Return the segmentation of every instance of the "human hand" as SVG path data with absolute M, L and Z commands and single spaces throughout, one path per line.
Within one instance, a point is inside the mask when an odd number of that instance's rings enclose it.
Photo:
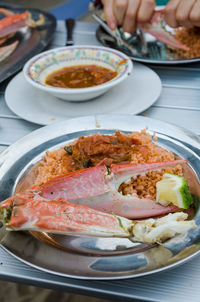
M 200 27 L 200 0 L 170 0 L 168 4 L 166 5 L 165 10 L 165 20 L 171 27 L 175 28 L 179 26 L 189 27 L 198 26 Z
M 128 32 L 131 33 L 135 31 L 137 22 L 138 23 L 144 23 L 149 22 L 153 14 L 155 6 L 155 0 L 102 0 L 102 4 L 104 5 L 104 12 L 107 24 L 112 30 L 116 29 L 117 25 L 121 25 L 123 29 L 124 32 Z M 188 1 L 190 0 L 185 0 Z

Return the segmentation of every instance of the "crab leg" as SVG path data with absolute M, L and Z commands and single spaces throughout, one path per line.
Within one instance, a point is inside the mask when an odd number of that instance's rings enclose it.
M 2 217 L 8 229 L 13 230 L 32 230 L 63 234 L 68 235 L 82 235 L 91 236 L 114 237 L 126 237 L 137 242 L 151 243 L 161 242 L 175 236 L 176 234 L 185 233 L 191 228 L 195 227 L 195 221 L 184 221 L 188 215 L 182 212 L 170 214 L 165 217 L 157 219 L 150 219 L 142 221 L 133 221 L 122 217 L 116 216 L 91 209 L 86 206 L 80 206 L 61 201 L 54 201 L 50 202 L 46 201 L 16 198 L 9 204 L 7 201 L 0 204 L 0 208 L 2 213 Z
M 142 218 L 160 215 L 168 213 L 177 209 L 177 207 L 171 206 L 165 207 L 148 198 L 141 199 L 134 196 L 125 196 L 118 192 L 118 188 L 121 183 L 127 180 L 132 176 L 150 171 L 157 170 L 172 165 L 177 165 L 186 161 L 181 160 L 174 161 L 166 162 L 143 164 L 117 165 L 112 165 L 109 172 L 103 161 L 95 167 L 77 171 L 56 178 L 37 188 L 33 188 L 31 191 L 35 196 L 36 199 L 55 200 L 61 199 L 76 204 L 85 204 L 91 208 L 109 213 L 113 213 L 128 218 Z
M 172 47 L 172 48 L 176 48 L 186 50 L 190 50 L 188 47 L 174 37 L 173 35 L 166 31 L 162 25 L 162 22 L 164 22 L 163 15 L 163 10 L 158 10 L 160 11 L 155 11 L 153 17 L 149 23 L 143 24 L 138 24 L 138 28 L 139 28 L 144 32 L 148 33 L 152 35 L 157 39 L 162 42 Z
M 8 35 L 15 32 L 19 29 L 25 26 L 26 26 L 26 20 L 29 14 L 27 10 L 25 13 L 20 14 L 16 14 L 8 16 L 7 16 L 0 21 L 0 38 Z
M 3 47 L 0 47 L 0 62 L 7 58 L 9 55 L 13 53 L 13 52 L 16 48 L 19 42 L 17 41 L 13 42 L 13 43 Z
M 24 26 L 35 27 L 44 23 L 44 19 L 43 15 L 40 15 L 40 19 L 38 21 L 34 21 L 31 17 L 31 14 L 27 11 L 23 12 L 25 13 L 17 14 L 12 14 L 8 15 L 4 18 L 0 20 L 0 38 L 7 36 L 14 33 L 21 28 L 26 27 Z

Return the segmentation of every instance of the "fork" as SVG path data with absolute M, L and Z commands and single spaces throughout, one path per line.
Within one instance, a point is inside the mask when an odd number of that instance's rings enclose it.
M 115 39 L 117 44 L 119 47 L 123 47 L 129 51 L 133 56 L 138 55 L 138 51 L 134 48 L 129 45 L 129 43 L 122 39 L 121 35 L 118 29 L 114 30 L 111 30 L 108 26 L 100 17 L 95 14 L 92 15 L 92 16 L 104 29 L 107 33 Z
M 161 59 L 161 46 L 157 43 L 152 43 L 154 44 L 149 44 L 148 47 L 149 51 L 149 55 L 152 59 L 159 60 Z

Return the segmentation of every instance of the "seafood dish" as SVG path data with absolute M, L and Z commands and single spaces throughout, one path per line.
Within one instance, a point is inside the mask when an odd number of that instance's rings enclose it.
M 44 24 L 45 20 L 44 21 L 44 17 L 41 13 L 39 18 L 37 21 L 33 20 L 31 13 L 28 11 L 23 12 L 25 13 L 15 13 L 10 10 L 4 8 L 0 8 L 0 14 L 4 16 L 0 21 L 0 62 L 7 58 L 9 56 L 14 52 L 18 45 L 19 41 L 14 39 L 14 34 L 15 36 L 16 32 L 23 28 L 27 27 L 31 28 L 35 28 Z
M 162 10 L 156 10 L 151 21 L 151 22 L 141 26 L 139 24 L 139 27 L 142 31 L 150 34 L 155 37 L 158 41 L 162 42 L 170 49 L 182 58 L 187 59 L 200 57 L 200 42 L 199 35 L 200 31 L 198 27 L 186 28 L 183 27 L 175 29 L 173 32 L 166 29 L 166 25 L 163 19 L 162 14 Z
M 122 27 L 115 30 L 110 30 L 106 24 L 104 14 L 99 11 L 98 15 L 94 14 L 94 18 L 100 25 L 96 32 L 96 35 L 99 41 L 104 45 L 110 47 L 115 48 L 124 52 L 135 59 L 140 62 L 159 63 L 167 64 L 186 63 L 191 61 L 198 61 L 200 57 L 199 27 L 188 28 L 182 27 L 175 29 L 168 26 L 165 21 L 163 15 L 164 9 L 156 9 L 151 20 L 145 24 L 138 23 L 135 33 L 131 34 L 123 32 Z M 97 16 L 100 14 L 101 17 Z
M 142 23 L 138 23 L 137 25 L 137 29 L 133 36 L 135 41 L 136 36 L 141 38 L 140 44 L 144 44 L 142 45 L 141 46 L 141 52 L 143 51 L 143 47 L 145 43 L 146 42 L 143 35 L 142 36 L 138 35 L 138 30 L 140 31 L 139 32 L 151 34 L 154 37 L 159 41 L 162 42 L 172 49 L 179 49 L 183 50 L 188 51 L 191 49 L 186 45 L 173 34 L 167 30 L 166 29 L 163 13 L 164 13 L 164 9 L 155 9 L 152 17 L 150 21 L 144 24 Z M 122 30 L 123 29 L 118 29 L 114 30 L 109 30 L 110 34 L 113 32 L 113 36 L 115 35 L 117 39 L 117 37 L 120 31 L 123 39 L 124 37 L 124 46 L 126 46 L 129 51 L 129 47 L 125 40 L 126 40 L 126 38 Z M 98 16 L 94 16 L 95 20 L 100 21 L 98 20 L 101 19 L 105 21 L 105 17 L 103 12 L 102 14 L 100 19 Z M 131 39 L 129 36 L 128 40 L 131 45 Z M 93 10 L 93 5 L 91 5 L 90 9 Z M 98 5 L 94 5 L 97 7 L 98 9 Z M 101 5 L 99 8 L 102 9 Z
M 153 16 L 150 22 L 143 25 L 140 25 L 139 23 L 138 28 L 140 29 L 144 32 L 148 33 L 155 37 L 157 40 L 162 42 L 172 49 L 181 49 L 189 52 L 190 48 L 180 41 L 172 34 L 168 31 L 166 29 L 163 25 L 164 20 L 163 17 L 163 10 L 158 10 L 156 11 L 155 11 Z
M 1 220 L 8 230 L 13 231 L 27 230 L 67 235 L 128 238 L 134 242 L 140 242 L 148 244 L 162 243 L 178 234 L 186 234 L 190 229 L 197 228 L 194 219 L 195 209 L 192 195 L 190 191 L 190 185 L 185 178 L 184 167 L 188 163 L 183 159 L 176 158 L 174 154 L 156 144 L 157 136 L 152 136 L 145 130 L 128 134 L 118 131 L 111 135 L 102 135 L 97 133 L 86 137 L 80 137 L 74 141 L 55 150 L 47 151 L 42 160 L 38 163 L 37 174 L 34 185 L 21 192 L 18 192 L 0 203 Z

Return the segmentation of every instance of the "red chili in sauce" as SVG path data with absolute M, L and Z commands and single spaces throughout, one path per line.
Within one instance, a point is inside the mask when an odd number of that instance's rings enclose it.
M 48 85 L 56 87 L 67 88 L 83 88 L 95 86 L 99 85 L 111 80 L 112 79 L 117 75 L 117 72 L 115 72 L 111 70 L 101 66 L 93 65 L 81 65 L 77 66 L 65 67 L 63 68 L 53 72 L 47 76 L 45 83 Z

